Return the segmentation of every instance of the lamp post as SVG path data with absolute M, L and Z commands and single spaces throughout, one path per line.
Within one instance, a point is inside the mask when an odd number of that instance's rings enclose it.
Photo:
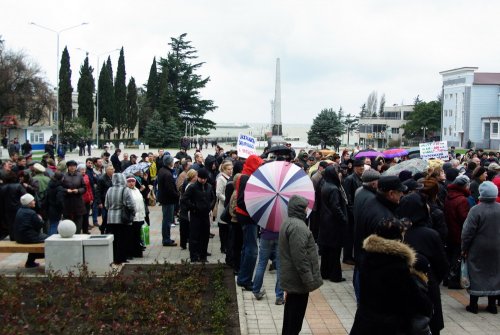
M 190 121 L 188 120 L 183 121 L 185 122 L 185 133 L 184 137 L 187 137 L 188 128 L 190 123 Z
M 57 60 L 56 67 L 56 80 L 55 85 L 57 93 L 56 112 L 56 152 L 58 151 L 59 143 L 59 64 L 59 47 L 60 35 L 62 32 L 70 30 L 88 24 L 87 22 L 83 22 L 77 25 L 72 26 L 59 30 L 55 30 L 38 24 L 34 22 L 28 23 L 37 27 L 43 29 L 56 33 L 57 37 L 57 45 L 56 62 Z
M 429 128 L 425 126 L 422 126 L 421 128 L 423 131 L 423 142 L 425 142 L 426 136 L 426 130 Z

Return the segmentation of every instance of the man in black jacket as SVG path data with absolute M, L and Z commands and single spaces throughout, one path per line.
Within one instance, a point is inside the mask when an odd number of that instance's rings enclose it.
M 118 173 L 122 171 L 121 163 L 119 157 L 121 154 L 121 149 L 116 149 L 114 153 L 111 157 L 111 162 L 116 172 Z
M 107 211 L 104 206 L 106 194 L 109 188 L 112 187 L 112 176 L 114 172 L 114 168 L 111 165 L 106 168 L 105 173 L 100 177 L 98 177 L 96 192 L 95 200 L 93 201 L 97 202 L 97 208 L 101 209 L 102 219 L 102 223 L 99 229 L 103 235 L 106 229 L 107 221 Z
M 157 175 L 158 189 L 158 201 L 162 206 L 162 212 L 163 216 L 162 221 L 162 242 L 163 246 L 177 246 L 177 243 L 171 239 L 170 229 L 172 224 L 174 223 L 174 209 L 179 200 L 179 193 L 177 189 L 173 175 L 174 162 L 173 157 L 169 155 L 165 155 L 163 158 L 163 167 L 159 170 Z
M 198 171 L 197 182 L 191 186 L 187 188 L 183 196 L 183 200 L 186 204 L 190 213 L 189 238 L 189 249 L 191 262 L 207 262 L 207 252 L 210 230 L 210 212 L 215 203 L 215 197 L 211 185 L 207 181 L 209 175 L 207 170 L 203 168 Z
M 343 262 L 347 264 L 354 265 L 353 251 L 354 229 L 354 223 L 353 210 L 355 194 L 357 189 L 362 186 L 362 182 L 361 177 L 364 171 L 364 161 L 361 159 L 356 159 L 353 164 L 354 172 L 350 175 L 344 180 L 343 185 L 348 201 L 347 209 L 348 215 L 348 225 L 346 231 L 345 242 L 343 250 Z

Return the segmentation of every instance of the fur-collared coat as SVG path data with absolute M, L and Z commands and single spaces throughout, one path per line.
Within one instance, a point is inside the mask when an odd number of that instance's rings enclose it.
M 376 235 L 371 235 L 363 242 L 363 247 L 366 252 L 360 267 L 360 301 L 350 335 L 365 334 L 405 334 L 411 323 L 411 319 L 417 315 L 432 315 L 432 305 L 425 293 L 420 290 L 411 274 L 416 258 L 415 252 L 407 244 L 394 240 L 385 239 Z

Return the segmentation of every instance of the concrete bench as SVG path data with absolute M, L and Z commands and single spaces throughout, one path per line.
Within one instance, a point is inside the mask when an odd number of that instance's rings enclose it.
M 0 241 L 0 253 L 44 253 L 45 245 L 44 243 L 26 244 L 20 244 L 14 241 Z

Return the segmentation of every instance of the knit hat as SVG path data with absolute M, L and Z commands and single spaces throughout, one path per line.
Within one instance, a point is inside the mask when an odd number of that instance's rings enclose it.
M 79 165 L 78 163 L 77 170 L 83 169 L 86 169 L 86 165 L 81 163 Z
M 66 165 L 67 167 L 72 166 L 78 166 L 78 164 L 75 160 L 71 160 L 67 162 Z
M 489 181 L 484 181 L 479 187 L 479 192 L 480 194 L 479 199 L 480 201 L 489 200 L 494 200 L 497 198 L 498 194 L 498 190 L 497 186 L 493 183 Z
M 473 172 L 473 178 L 478 178 L 482 175 L 487 171 L 484 167 L 480 166 L 479 166 L 475 168 Z
M 163 160 L 164 167 L 165 166 L 170 166 L 173 162 L 173 157 L 169 155 L 164 155 Z
M 35 171 L 40 172 L 42 173 L 46 171 L 45 167 L 39 163 L 35 163 L 34 165 L 33 163 L 33 169 L 34 167 Z
M 412 172 L 407 170 L 402 170 L 399 174 L 399 179 L 403 182 L 407 180 L 412 178 Z
M 364 166 L 364 159 L 355 159 L 353 163 L 353 167 L 360 167 Z
M 449 162 L 445 162 L 442 167 L 442 168 L 445 172 L 445 173 L 450 169 L 453 167 L 451 163 Z
M 488 167 L 488 170 L 493 171 L 500 171 L 500 165 L 494 162 L 492 163 L 490 163 Z
M 408 189 L 408 191 L 420 190 L 424 188 L 423 184 L 416 181 L 417 180 L 412 179 L 408 179 L 403 182 L 403 186 L 404 184 Z
M 459 174 L 459 170 L 454 168 L 450 168 L 445 172 L 446 176 L 446 180 L 450 182 L 452 182 L 457 178 Z
M 468 176 L 464 175 L 460 175 L 454 180 L 453 184 L 455 184 L 459 186 L 463 187 L 469 184 L 470 182 L 470 180 Z
M 21 205 L 26 206 L 31 203 L 34 199 L 34 198 L 31 194 L 28 193 L 24 195 L 20 198 Z
M 198 178 L 203 179 L 208 179 L 209 175 L 208 171 L 204 168 L 202 168 L 198 170 Z
M 379 180 L 380 176 L 380 174 L 378 171 L 371 169 L 367 170 L 365 170 L 361 176 L 362 182 L 366 183 L 374 181 Z

